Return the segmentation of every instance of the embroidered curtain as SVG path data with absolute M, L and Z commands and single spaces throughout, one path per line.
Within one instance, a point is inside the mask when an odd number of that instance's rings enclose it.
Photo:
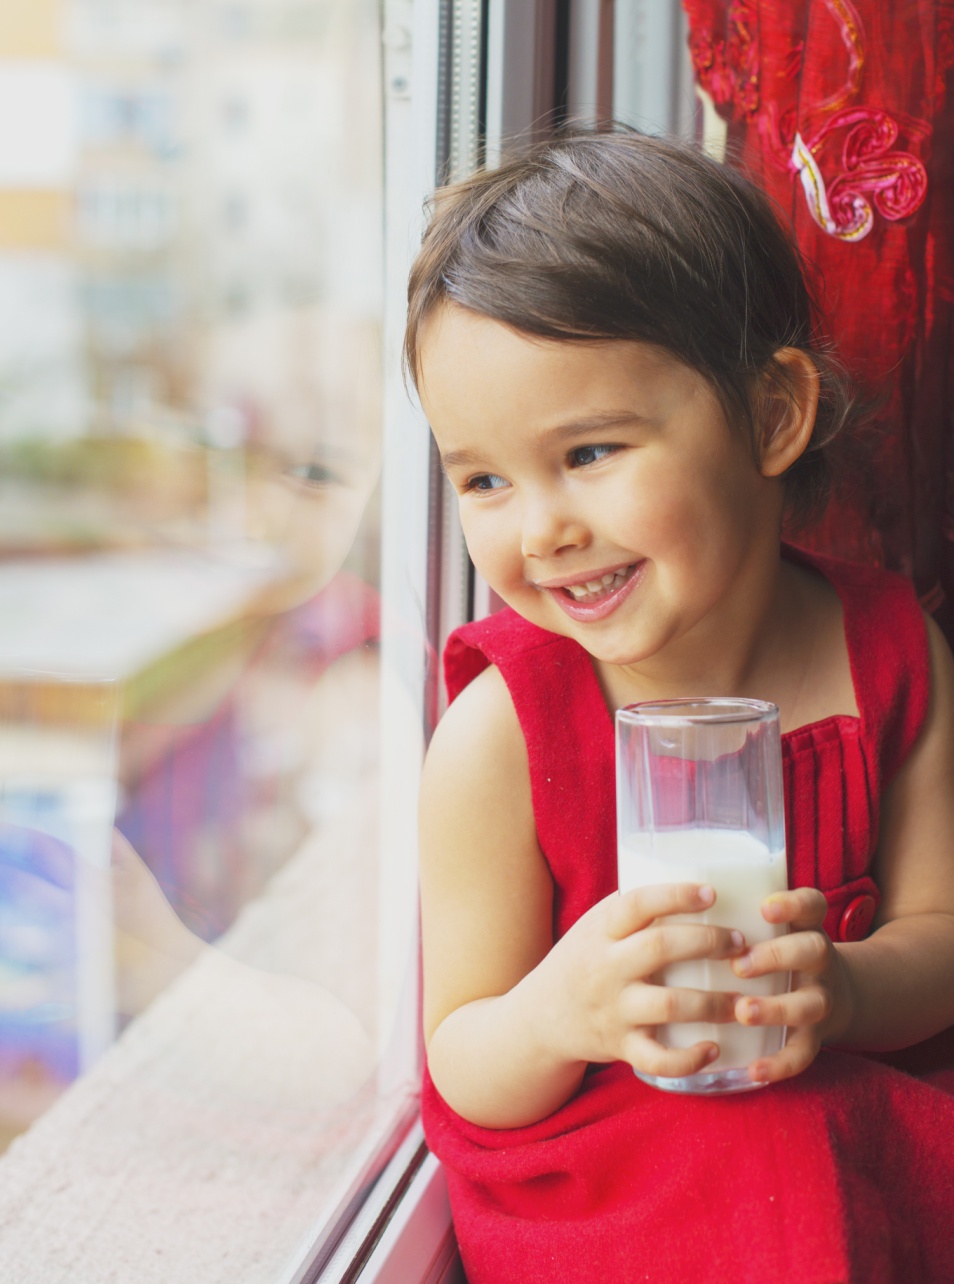
M 728 124 L 728 156 L 772 195 L 790 219 L 803 254 L 816 270 L 815 285 L 831 335 L 847 365 L 882 401 L 861 458 L 848 455 L 835 501 L 820 526 L 801 541 L 816 549 L 902 571 L 913 578 L 924 603 L 954 635 L 954 375 L 954 115 L 946 81 L 954 59 L 954 4 L 933 0 L 685 0 L 695 74 Z

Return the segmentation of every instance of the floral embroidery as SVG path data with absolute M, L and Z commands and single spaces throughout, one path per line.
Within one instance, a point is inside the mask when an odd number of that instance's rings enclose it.
M 684 0 L 693 26 L 690 46 L 697 77 L 723 115 L 737 122 L 755 120 L 769 152 L 798 179 L 812 218 L 828 235 L 847 242 L 860 241 L 871 232 L 877 215 L 891 222 L 913 215 L 925 201 L 928 179 L 924 164 L 913 151 L 897 146 L 903 125 L 884 108 L 858 104 L 866 61 L 864 24 L 853 0 L 821 0 L 837 29 L 847 58 L 842 83 L 826 96 L 797 111 L 793 106 L 782 109 L 769 93 L 761 102 L 758 5 L 752 0 L 730 0 L 726 10 L 725 37 L 716 36 L 712 25 L 701 20 L 703 7 L 695 0 Z M 797 41 L 782 59 L 778 75 L 788 83 L 800 74 L 805 54 L 803 41 Z M 929 137 L 931 127 L 923 121 L 904 119 L 903 126 L 907 141 Z M 954 29 L 944 24 L 948 6 L 943 4 L 938 35 L 954 39 Z M 940 50 L 939 63 L 950 62 L 954 55 Z
M 899 135 L 898 123 L 887 112 L 860 107 L 836 113 L 828 118 L 810 143 L 796 132 L 790 161 L 793 171 L 799 176 L 811 216 L 828 234 L 847 241 L 861 241 L 872 229 L 875 211 L 892 222 L 910 216 L 920 207 L 926 195 L 928 180 L 924 164 L 910 152 L 892 149 Z M 816 158 L 828 136 L 846 127 L 848 131 L 841 148 L 841 171 L 826 185 Z
M 864 28 L 859 14 L 849 0 L 824 0 L 825 5 L 835 20 L 847 52 L 849 65 L 845 82 L 838 91 L 817 105 L 817 110 L 835 110 L 847 104 L 859 92 L 864 64 Z
M 725 38 L 715 36 L 709 27 L 694 24 L 690 42 L 691 57 L 700 85 L 709 93 L 717 107 L 730 108 L 736 119 L 752 119 L 757 113 L 759 105 L 759 66 L 758 45 L 755 35 L 756 21 L 751 0 L 731 0 L 727 13 Z
M 817 105 L 814 113 L 828 113 L 812 138 L 806 139 L 800 131 L 795 133 L 789 166 L 800 179 L 810 213 L 815 221 L 830 235 L 846 241 L 859 241 L 869 234 L 874 224 L 875 211 L 890 222 L 912 215 L 925 200 L 928 180 L 924 164 L 912 152 L 892 149 L 899 136 L 898 122 L 885 110 L 868 106 L 845 107 L 859 93 L 865 60 L 863 23 L 851 0 L 823 0 L 836 23 L 848 56 L 846 79 L 840 89 Z M 839 171 L 825 184 L 819 160 L 833 134 L 847 128 L 841 150 Z M 914 134 L 931 132 L 924 122 L 911 122 Z

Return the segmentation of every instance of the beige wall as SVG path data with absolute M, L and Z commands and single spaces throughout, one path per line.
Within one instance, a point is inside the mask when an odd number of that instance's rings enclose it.
M 62 191 L 40 190 L 0 189 L 0 250 L 13 249 L 64 249 L 68 238 L 70 194 Z
M 62 0 L 1 0 L 0 5 L 0 58 L 43 58 L 57 55 L 61 49 Z
M 69 196 L 63 191 L 0 189 L 0 249 L 60 249 L 65 245 L 69 224 Z M 63 0 L 0 0 L 0 59 L 6 60 L 58 58 L 62 52 Z

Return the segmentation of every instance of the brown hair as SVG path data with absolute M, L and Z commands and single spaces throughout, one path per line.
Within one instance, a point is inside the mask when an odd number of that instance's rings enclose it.
M 430 222 L 410 276 L 405 358 L 412 379 L 419 375 L 419 335 L 423 322 L 437 304 L 447 300 L 533 335 L 557 339 L 628 339 L 659 345 L 702 374 L 716 389 L 730 422 L 742 422 L 757 442 L 757 394 L 767 376 L 790 396 L 785 370 L 773 358 L 780 349 L 791 346 L 809 354 L 820 375 L 820 404 L 809 448 L 784 476 L 789 520 L 799 525 L 822 509 L 831 488 L 826 448 L 857 410 L 847 376 L 821 336 L 799 255 L 766 196 L 738 172 L 714 162 L 696 148 L 615 127 L 566 133 L 529 149 L 500 166 L 439 190 L 432 201 Z

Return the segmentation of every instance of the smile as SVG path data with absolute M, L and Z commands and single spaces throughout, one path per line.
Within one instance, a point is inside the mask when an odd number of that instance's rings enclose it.
M 585 622 L 591 622 L 605 618 L 619 607 L 637 585 L 642 577 L 643 561 L 597 574 L 589 579 L 570 584 L 538 586 L 571 618 Z
M 582 584 L 565 586 L 563 591 L 568 593 L 578 602 L 595 602 L 623 584 L 629 576 L 634 568 L 631 566 L 622 568 L 614 572 L 609 572 L 601 576 L 596 580 L 587 581 Z

